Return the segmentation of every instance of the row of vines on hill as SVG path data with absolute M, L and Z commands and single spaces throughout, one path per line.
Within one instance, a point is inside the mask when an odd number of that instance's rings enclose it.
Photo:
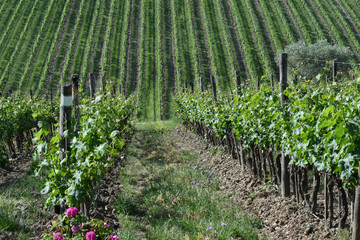
M 343 46 L 348 45 L 354 51 L 357 59 L 360 44 L 357 38 L 360 13 L 354 1 L 332 1 L 318 0 L 311 2 L 300 0 L 293 1 L 285 0 L 275 1 L 272 5 L 263 0 L 251 1 L 217 0 L 211 1 L 187 0 L 183 2 L 152 1 L 148 2 L 129 0 L 83 1 L 67 0 L 57 4 L 53 1 L 30 1 L 22 0 L 17 2 L 9 1 L 2 2 L 0 6 L 0 31 L 3 33 L 0 38 L 0 86 L 2 95 L 8 95 L 9 90 L 18 91 L 17 96 L 33 89 L 37 95 L 44 95 L 50 88 L 55 89 L 73 73 L 79 74 L 82 88 L 86 88 L 87 73 L 98 73 L 99 79 L 117 87 L 121 86 L 128 95 L 138 90 L 141 119 L 160 119 L 171 115 L 172 96 L 180 91 L 180 87 L 195 78 L 203 77 L 207 86 L 209 77 L 212 74 L 220 89 L 227 92 L 235 87 L 235 70 L 240 70 L 240 74 L 243 79 L 272 74 L 277 72 L 274 56 L 287 45 L 302 40 L 310 44 L 319 39 L 325 39 Z
M 34 156 L 35 160 L 40 160 L 37 172 L 39 175 L 45 173 L 45 181 L 42 193 L 48 194 L 47 204 L 51 206 L 57 205 L 78 206 L 82 203 L 89 203 L 94 197 L 94 187 L 101 179 L 103 175 L 119 156 L 119 152 L 123 147 L 130 131 L 132 131 L 130 124 L 135 105 L 133 98 L 126 99 L 121 95 L 114 97 L 109 93 L 96 95 L 96 99 L 82 98 L 79 107 L 80 117 L 78 131 L 74 131 L 72 128 L 68 129 L 66 135 L 69 140 L 69 152 L 61 148 L 61 141 L 64 141 L 57 130 L 54 136 L 49 135 L 51 127 L 51 125 L 43 121 L 38 124 L 42 127 L 35 135 L 37 145 Z M 59 159 L 59 151 L 65 151 L 65 158 Z
M 338 215 L 338 227 L 344 228 L 348 218 L 348 200 L 354 204 L 355 194 L 354 188 L 358 183 L 360 132 L 360 109 L 357 103 L 360 99 L 360 88 L 359 79 L 351 81 L 337 82 L 330 84 L 306 82 L 290 85 L 284 93 L 287 99 L 284 105 L 280 103 L 281 95 L 275 90 L 265 85 L 258 89 L 241 89 L 231 101 L 226 97 L 220 97 L 216 103 L 213 97 L 208 92 L 193 94 L 187 92 L 179 97 L 176 102 L 177 112 L 185 125 L 212 143 L 225 146 L 243 167 L 247 166 L 255 176 L 264 181 L 282 185 L 282 158 L 289 163 L 289 168 L 292 192 L 296 197 L 297 201 L 302 202 L 310 208 L 314 214 L 325 216 L 329 227 L 334 227 L 334 205 L 338 204 L 340 211 Z M 321 178 L 325 183 L 325 210 L 319 208 L 318 200 Z M 338 200 L 334 199 L 334 187 L 338 188 Z M 311 181 L 314 187 L 308 186 Z M 352 215 L 354 210 L 350 209 Z
M 38 165 L 36 172 L 45 180 L 42 192 L 48 196 L 47 205 L 52 206 L 57 205 L 78 206 L 82 203 L 88 203 L 94 196 L 93 186 L 101 180 L 103 175 L 119 156 L 132 129 L 130 125 L 135 107 L 134 97 L 126 98 L 122 95 L 114 96 L 108 87 L 107 93 L 103 92 L 98 94 L 95 99 L 90 98 L 81 93 L 80 104 L 76 106 L 71 122 L 67 122 L 65 126 L 65 135 L 61 136 L 59 130 L 59 101 L 51 101 L 50 105 L 47 100 L 32 100 L 13 98 L 0 98 L 0 130 L 2 134 L 0 138 L 0 167 L 6 167 L 9 163 L 8 159 L 24 151 L 31 151 L 35 149 L 34 158 Z M 64 152 L 64 158 L 60 157 L 59 152 Z M 76 124 L 76 127 L 69 127 Z

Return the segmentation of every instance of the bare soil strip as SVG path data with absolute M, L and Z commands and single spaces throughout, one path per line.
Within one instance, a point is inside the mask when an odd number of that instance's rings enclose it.
M 247 212 L 252 215 L 261 220 L 263 228 L 259 231 L 260 235 L 265 234 L 271 239 L 326 239 L 333 238 L 336 234 L 336 228 L 325 230 L 323 221 L 318 217 L 313 215 L 303 206 L 297 204 L 294 197 L 285 199 L 281 198 L 279 191 L 269 184 L 265 184 L 251 176 L 249 172 L 241 172 L 241 168 L 239 162 L 220 149 L 213 146 L 191 132 L 182 127 L 180 127 L 170 134 L 178 140 L 175 141 L 178 149 L 189 150 L 198 155 L 199 164 L 207 166 L 221 179 L 221 183 L 220 187 L 223 194 L 234 200 L 239 204 L 239 208 L 243 208 Z

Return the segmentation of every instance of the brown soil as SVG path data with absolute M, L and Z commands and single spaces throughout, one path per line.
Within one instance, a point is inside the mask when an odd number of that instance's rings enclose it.
M 271 239 L 328 239 L 336 235 L 336 229 L 325 230 L 323 221 L 309 212 L 305 207 L 296 203 L 294 198 L 282 199 L 278 192 L 273 186 L 267 185 L 252 177 L 249 172 L 242 172 L 239 163 L 223 151 L 212 154 L 211 150 L 215 148 L 210 144 L 205 142 L 203 139 L 182 127 L 171 133 L 173 137 L 179 139 L 176 143 L 178 147 L 184 150 L 189 150 L 198 155 L 199 164 L 206 165 L 220 178 L 221 182 L 220 188 L 222 193 L 230 197 L 239 204 L 239 207 L 249 214 L 261 220 L 263 228 L 259 231 L 259 235 L 266 235 Z
M 0 168 L 0 191 L 4 189 L 7 186 L 19 179 L 20 179 L 25 176 L 30 167 L 32 160 L 32 158 L 31 153 L 23 153 L 18 156 L 14 158 L 10 158 L 9 160 L 10 164 L 4 168 Z

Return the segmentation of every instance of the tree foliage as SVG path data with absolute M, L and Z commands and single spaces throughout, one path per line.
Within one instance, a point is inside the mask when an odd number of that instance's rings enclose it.
M 330 61 L 335 60 L 341 62 L 350 62 L 354 55 L 350 48 L 337 45 L 333 45 L 325 40 L 319 40 L 313 44 L 307 44 L 304 42 L 300 41 L 296 43 L 286 46 L 283 52 L 288 53 L 288 65 L 292 70 L 292 75 L 297 75 L 302 78 L 308 79 L 312 79 L 325 69 L 329 70 L 327 67 Z M 344 66 L 341 64 L 339 70 L 344 70 Z

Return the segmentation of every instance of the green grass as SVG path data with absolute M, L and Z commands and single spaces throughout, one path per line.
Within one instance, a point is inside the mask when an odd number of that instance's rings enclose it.
M 259 239 L 255 229 L 261 228 L 261 223 L 242 212 L 241 208 L 219 192 L 219 183 L 217 177 L 212 174 L 203 166 L 198 165 L 196 157 L 192 152 L 177 148 L 173 139 L 168 134 L 169 130 L 174 128 L 175 123 L 167 122 L 159 123 L 145 123 L 137 124 L 138 131 L 133 142 L 128 150 L 128 159 L 126 166 L 122 169 L 120 181 L 124 189 L 118 196 L 116 208 L 120 213 L 118 217 L 121 225 L 121 238 L 126 239 L 138 239 L 142 238 L 151 239 L 228 239 L 232 238 L 241 239 Z
M 45 199 L 38 194 L 41 188 L 41 181 L 33 175 L 29 175 L 21 179 L 4 188 L 0 192 L 0 232 L 12 232 L 16 233 L 19 239 L 28 239 L 31 233 L 30 231 L 30 227 L 48 216 L 46 212 L 43 208 Z

